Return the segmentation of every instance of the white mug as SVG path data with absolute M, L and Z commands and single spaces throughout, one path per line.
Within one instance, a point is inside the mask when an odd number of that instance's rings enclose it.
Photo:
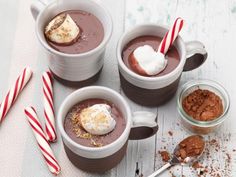
M 42 0 L 39 0 L 34 2 L 31 6 L 31 10 L 32 14 L 36 21 L 36 33 L 37 37 L 41 44 L 47 52 L 49 61 L 49 67 L 52 72 L 56 78 L 60 81 L 64 81 L 64 83 L 72 84 L 75 83 L 84 83 L 88 80 L 95 77 L 101 70 L 103 66 L 103 58 L 106 46 L 111 36 L 112 32 L 112 19 L 107 9 L 100 3 L 90 0 L 82 0 L 70 1 L 62 3 L 55 1 L 49 4 L 44 3 Z M 104 38 L 102 42 L 95 48 L 87 52 L 79 54 L 69 54 L 60 52 L 56 50 L 49 46 L 46 40 L 44 35 L 44 31 L 45 27 L 49 20 L 61 12 L 68 10 L 78 10 L 76 9 L 85 11 L 91 13 L 97 17 L 101 22 L 103 26 L 104 30 Z
M 179 54 L 180 58 L 180 62 L 176 68 L 168 74 L 161 76 L 154 77 L 150 77 L 142 76 L 134 72 L 124 64 L 122 57 L 122 52 L 127 43 L 136 38 L 140 36 L 150 35 L 162 37 L 165 35 L 168 30 L 166 27 L 155 25 L 157 24 L 143 24 L 134 27 L 134 28 L 124 33 L 121 37 L 117 45 L 117 49 L 116 54 L 118 62 L 121 84 L 121 86 L 124 92 L 130 99 L 139 104 L 147 106 L 157 106 L 163 104 L 168 101 L 173 97 L 177 90 L 180 79 L 183 71 L 190 71 L 198 67 L 204 63 L 207 58 L 207 52 L 204 45 L 198 41 L 193 41 L 185 43 L 180 36 L 177 37 L 173 45 L 175 46 Z
M 125 154 L 127 146 L 128 140 L 136 139 L 141 139 L 149 137 L 153 135 L 157 132 L 158 128 L 156 121 L 156 115 L 150 112 L 144 111 L 140 111 L 132 113 L 130 108 L 127 102 L 120 94 L 113 90 L 105 87 L 97 86 L 90 86 L 79 89 L 68 96 L 64 101 L 60 107 L 57 119 L 58 127 L 60 134 L 61 134 L 67 156 L 74 165 L 83 170 L 91 172 L 103 172 L 112 168 L 118 164 L 122 159 Z M 84 100 L 96 98 L 107 100 L 112 103 L 121 111 L 122 115 L 126 121 L 126 126 L 123 132 L 118 139 L 111 143 L 107 145 L 100 147 L 89 147 L 81 145 L 72 140 L 67 134 L 64 129 L 64 121 L 67 114 L 74 105 Z

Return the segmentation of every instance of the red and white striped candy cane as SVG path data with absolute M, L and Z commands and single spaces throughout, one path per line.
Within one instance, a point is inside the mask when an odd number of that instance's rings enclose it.
M 16 81 L 14 85 L 8 92 L 6 96 L 0 105 L 0 122 L 2 122 L 5 117 L 10 109 L 12 105 L 13 105 L 17 98 L 19 94 L 23 89 L 30 79 L 32 75 L 32 70 L 28 67 L 27 66 L 19 76 Z
M 32 107 L 26 107 L 24 111 L 25 111 L 26 118 L 27 118 L 30 125 L 33 131 L 35 137 L 37 141 L 39 147 L 44 158 L 49 169 L 52 173 L 56 175 L 60 173 L 60 167 L 58 163 L 48 142 L 44 133 L 40 122 L 37 116 L 35 109 Z
M 56 141 L 57 137 L 55 127 L 55 119 L 54 112 L 53 95 L 53 80 L 51 72 L 47 71 L 48 72 L 44 72 L 42 76 L 43 84 L 43 91 L 44 109 L 44 113 L 46 121 L 45 122 L 46 136 L 47 140 L 52 142 Z
M 169 31 L 167 32 L 162 40 L 160 45 L 158 49 L 158 52 L 160 52 L 165 55 L 169 49 L 169 48 L 173 43 L 178 35 L 178 33 L 179 33 L 183 26 L 184 21 L 180 17 L 176 19 L 173 25 Z

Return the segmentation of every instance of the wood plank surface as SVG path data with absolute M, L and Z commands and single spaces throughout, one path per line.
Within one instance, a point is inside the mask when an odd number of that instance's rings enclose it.
M 113 89 L 119 92 L 125 97 L 120 85 L 115 51 L 118 39 L 124 32 L 135 25 L 150 22 L 170 26 L 176 17 L 181 16 L 185 21 L 185 25 L 181 33 L 184 41 L 198 40 L 204 43 L 208 52 L 208 59 L 200 68 L 190 72 L 183 73 L 180 84 L 181 85 L 190 80 L 209 79 L 219 82 L 226 88 L 230 95 L 231 107 L 224 125 L 216 132 L 206 136 L 207 140 L 217 139 L 219 143 L 219 149 L 210 148 L 211 158 L 206 158 L 206 153 L 201 161 L 205 165 L 213 165 L 218 172 L 208 176 L 214 176 L 218 174 L 222 177 L 236 177 L 236 151 L 236 131 L 235 110 L 236 96 L 236 81 L 235 76 L 236 62 L 234 54 L 236 50 L 236 0 L 164 0 L 102 0 L 112 14 L 114 28 L 112 36 L 106 51 L 104 68 L 100 78 L 94 85 L 102 85 Z M 43 123 L 41 72 L 47 69 L 47 60 L 43 50 L 37 41 L 34 29 L 34 22 L 29 10 L 32 0 L 9 1 L 0 0 L 0 21 L 4 24 L 0 30 L 0 54 L 1 60 L 0 73 L 0 100 L 2 100 L 8 89 L 24 66 L 29 65 L 34 71 L 34 77 L 20 97 L 0 127 L 0 176 L 13 177 L 19 176 L 26 177 L 41 177 L 52 176 L 49 172 L 38 149 L 34 138 L 23 113 L 23 108 L 28 105 L 34 105 L 37 109 Z M 128 147 L 126 155 L 120 164 L 115 168 L 103 174 L 92 174 L 81 171 L 72 165 L 66 156 L 60 138 L 52 147 L 62 167 L 62 173 L 58 176 L 77 177 L 145 177 L 163 165 L 161 158 L 157 151 L 164 149 L 172 152 L 176 144 L 183 138 L 191 134 L 183 128 L 179 120 L 175 96 L 170 102 L 157 108 L 149 108 L 138 105 L 126 98 L 133 111 L 143 110 L 150 111 L 156 114 L 159 127 L 158 133 L 150 138 L 138 141 L 130 141 Z M 162 174 L 161 177 L 169 177 L 173 174 L 177 177 L 184 175 L 188 177 L 195 177 L 198 173 L 187 166 L 176 166 Z M 55 106 L 56 112 L 66 96 L 75 90 L 55 82 Z M 227 153 L 231 156 L 229 164 Z M 173 131 L 173 136 L 169 135 L 169 131 Z
M 148 0 L 138 0 L 135 4 L 132 0 L 128 0 L 126 8 L 126 29 L 127 29 L 135 25 L 150 22 L 170 26 L 176 17 L 181 16 L 185 21 L 185 25 L 181 33 L 181 35 L 185 41 L 198 40 L 204 43 L 208 52 L 208 58 L 206 63 L 201 67 L 193 71 L 184 73 L 181 80 L 180 85 L 190 80 L 205 79 L 210 79 L 218 82 L 225 86 L 230 95 L 232 106 L 235 102 L 235 91 L 236 85 L 233 76 L 234 59 L 233 54 L 235 47 L 232 43 L 235 38 L 235 27 L 236 23 L 235 18 L 236 1 L 217 1 L 211 0 L 207 1 L 201 0 L 196 1 L 182 0 L 168 0 L 164 1 Z M 235 130 L 235 118 L 234 120 L 235 111 L 232 107 L 228 115 L 228 119 L 218 132 L 210 134 L 206 139 L 218 139 L 222 147 L 216 152 L 212 152 L 210 160 L 205 158 L 202 164 L 214 164 L 215 169 L 219 168 L 219 176 L 235 176 L 235 154 L 233 151 L 235 144 L 232 140 L 236 137 Z M 183 129 L 179 122 L 176 102 L 177 96 L 172 101 L 158 108 L 158 122 L 160 129 L 156 136 L 156 155 L 158 150 L 163 149 L 165 146 L 169 152 L 172 152 L 175 145 L 184 137 L 191 134 L 191 133 Z M 177 176 L 185 175 L 186 176 L 196 176 L 196 174 L 188 167 L 177 166 L 162 174 L 161 176 L 171 176 L 170 171 Z M 163 164 L 159 155 L 157 155 L 155 159 L 155 168 L 159 168 Z M 226 161 L 227 159 L 225 151 L 226 151 L 232 155 L 231 163 L 226 165 Z M 171 130 L 173 132 L 173 136 L 169 136 L 167 132 Z M 151 172 L 150 168 L 148 169 L 142 169 L 146 172 Z M 152 159 L 152 152 L 148 156 Z M 149 173 L 144 173 L 145 177 Z

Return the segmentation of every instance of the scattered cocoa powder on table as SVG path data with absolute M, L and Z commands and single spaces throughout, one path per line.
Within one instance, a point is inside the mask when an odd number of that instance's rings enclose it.
M 161 155 L 163 163 L 164 162 L 168 162 L 170 160 L 170 156 L 169 152 L 165 151 L 159 151 L 160 156 Z
M 197 161 L 195 161 L 192 165 L 192 166 L 195 170 L 199 168 L 203 168 L 203 166 Z
M 228 150 L 227 145 L 223 144 L 221 144 L 219 140 L 216 140 L 219 138 L 211 138 L 209 135 L 208 139 L 206 136 L 205 148 L 203 153 L 202 158 L 190 165 L 190 169 L 192 174 L 197 177 L 213 177 L 232 176 L 232 168 L 233 154 L 235 154 L 236 150 L 235 148 L 229 149 Z M 178 171 L 178 169 L 174 169 L 172 172 L 170 168 L 169 172 L 170 176 L 176 177 L 180 177 L 182 173 L 181 171 Z M 163 146 L 159 152 L 160 154 L 160 151 L 164 151 L 168 152 L 166 147 L 172 146 L 168 142 L 164 142 Z M 223 163 L 220 162 L 215 159 L 215 155 L 216 156 L 220 155 L 217 153 L 221 152 L 221 159 Z M 228 138 L 227 138 L 223 140 L 226 142 L 232 141 Z
M 168 131 L 169 136 L 173 136 L 173 132 L 172 131 Z
M 202 121 L 210 121 L 215 119 L 222 115 L 223 111 L 223 106 L 222 101 L 220 97 L 214 93 L 208 90 L 197 89 L 184 98 L 182 102 L 182 106 L 184 110 L 188 115 L 197 120 Z

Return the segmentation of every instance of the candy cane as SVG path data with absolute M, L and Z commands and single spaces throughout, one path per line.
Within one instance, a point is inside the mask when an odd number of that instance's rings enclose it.
M 183 27 L 183 23 L 184 21 L 180 17 L 176 19 L 173 25 L 169 31 L 167 32 L 162 40 L 160 45 L 158 49 L 158 52 L 160 52 L 164 54 L 165 55 L 169 49 L 169 48 L 173 43 L 178 35 L 178 34 L 182 28 Z
M 53 85 L 52 74 L 48 71 L 46 72 L 44 72 L 42 76 L 43 84 L 43 89 L 44 107 L 44 113 L 46 121 L 45 122 L 46 136 L 47 140 L 52 142 L 56 141 L 57 137 L 55 127 L 55 118 L 54 113 L 53 96 Z
M 30 125 L 33 131 L 34 135 L 36 139 L 40 150 L 44 158 L 49 169 L 52 173 L 56 175 L 60 173 L 60 167 L 58 163 L 48 142 L 44 133 L 40 122 L 37 116 L 35 109 L 32 107 L 26 107 L 24 111 Z
M 14 85 L 8 92 L 6 96 L 0 105 L 0 122 L 2 122 L 5 117 L 12 106 L 16 100 L 18 96 L 21 92 L 30 79 L 32 75 L 32 70 L 28 67 L 27 66 L 19 76 L 16 81 Z

